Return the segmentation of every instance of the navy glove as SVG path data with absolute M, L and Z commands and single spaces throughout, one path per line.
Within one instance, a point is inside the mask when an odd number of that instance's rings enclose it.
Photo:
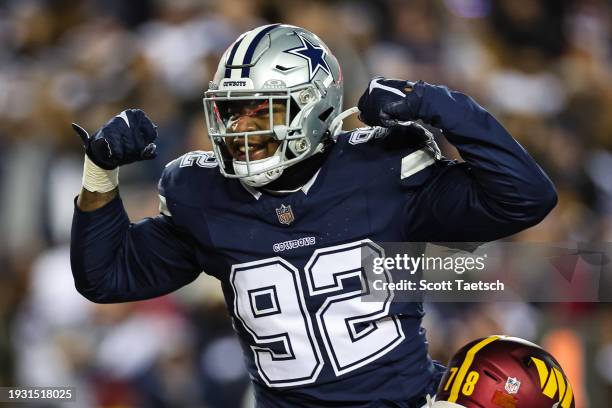
M 72 123 L 72 127 L 82 139 L 88 157 L 98 166 L 107 170 L 111 170 L 119 166 L 142 160 L 148 160 L 156 157 L 156 146 L 154 142 L 157 136 L 157 127 L 146 115 L 141 109 L 130 109 L 124 111 L 109 121 L 92 136 L 76 123 Z
M 368 87 L 359 99 L 358 106 L 360 112 L 359 119 L 369 126 L 378 126 L 389 127 L 394 126 L 403 121 L 412 121 L 417 119 L 418 105 L 420 101 L 420 96 L 415 93 L 414 88 L 416 84 L 405 80 L 390 79 L 386 79 L 382 77 L 376 77 L 370 81 L 370 83 Z

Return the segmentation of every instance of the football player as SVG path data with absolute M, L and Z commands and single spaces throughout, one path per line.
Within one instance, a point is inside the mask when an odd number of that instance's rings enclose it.
M 255 28 L 239 37 L 225 52 L 203 101 L 206 121 L 214 152 L 192 151 L 167 164 L 159 181 L 160 214 L 131 225 L 118 193 L 118 167 L 155 156 L 155 126 L 141 110 L 127 110 L 111 120 L 91 137 L 76 125 L 86 147 L 83 187 L 76 201 L 71 238 L 71 263 L 77 290 L 88 299 L 99 303 L 122 302 L 161 296 L 193 281 L 202 270 L 220 280 L 253 383 L 258 407 L 416 407 L 425 403 L 425 395 L 434 393 L 444 369 L 428 357 L 421 303 L 393 303 L 394 293 L 389 290 L 380 302 L 361 302 L 360 297 L 371 289 L 361 280 L 361 252 L 384 255 L 376 242 L 489 241 L 508 236 L 540 222 L 557 202 L 554 186 L 531 157 L 486 110 L 465 94 L 427 83 L 373 78 L 358 104 L 362 121 L 373 127 L 341 132 L 343 84 L 342 70 L 330 50 L 315 34 L 295 26 L 275 24 Z M 460 164 L 441 157 L 430 133 L 417 120 L 441 129 L 466 161 Z
M 473 407 L 486 408 L 574 408 L 575 404 L 571 385 L 559 364 L 552 355 L 537 345 L 519 338 L 504 336 L 491 336 L 473 341 L 460 349 L 450 360 L 448 369 L 439 386 L 435 400 L 428 403 L 427 408 L 469 408 Z

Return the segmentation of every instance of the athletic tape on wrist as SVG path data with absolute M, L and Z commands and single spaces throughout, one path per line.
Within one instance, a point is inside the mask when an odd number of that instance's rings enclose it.
M 85 155 L 82 185 L 87 191 L 104 193 L 115 189 L 118 185 L 118 177 L 119 169 L 118 167 L 112 170 L 106 170 L 101 168 L 91 161 L 87 155 Z

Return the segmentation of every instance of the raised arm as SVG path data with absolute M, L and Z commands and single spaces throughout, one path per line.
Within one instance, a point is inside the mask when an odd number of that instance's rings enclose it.
M 409 222 L 407 236 L 412 239 L 426 241 L 489 241 L 509 235 L 536 224 L 544 218 L 556 204 L 557 197 L 554 187 L 549 179 L 524 149 L 510 135 L 496 119 L 470 97 L 442 86 L 431 85 L 423 82 L 412 84 L 402 81 L 375 79 L 375 86 L 371 85 L 360 101 L 363 119 L 370 124 L 391 125 L 399 121 L 420 119 L 442 130 L 447 138 L 459 151 L 466 162 L 462 164 L 439 163 L 430 179 L 419 194 L 416 201 L 406 208 L 406 218 Z M 393 88 L 396 92 L 375 87 L 377 85 Z
M 195 244 L 187 232 L 176 226 L 167 210 L 161 215 L 131 224 L 118 194 L 118 166 L 135 161 L 154 157 L 156 132 L 153 123 L 140 111 L 126 111 L 109 122 L 90 138 L 84 130 L 76 127 L 84 142 L 86 151 L 83 188 L 75 204 L 71 236 L 71 264 L 77 290 L 89 300 L 100 303 L 120 302 L 145 299 L 166 294 L 194 280 L 201 270 L 195 255 Z
M 98 303 L 109 303 L 130 301 L 151 298 L 169 293 L 196 279 L 201 271 L 195 255 L 195 244 L 189 234 L 176 226 L 171 217 L 163 214 L 153 218 L 147 218 L 136 223 L 130 223 L 120 198 L 117 196 L 103 207 L 87 212 L 75 207 L 71 238 L 71 265 L 76 288 L 85 298 Z

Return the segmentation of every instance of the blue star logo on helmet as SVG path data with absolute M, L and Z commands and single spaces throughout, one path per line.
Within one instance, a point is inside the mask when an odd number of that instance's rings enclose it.
M 295 55 L 308 61 L 309 75 L 309 80 L 312 80 L 318 71 L 321 70 L 330 75 L 332 74 L 325 58 L 327 51 L 322 47 L 313 45 L 310 41 L 299 33 L 295 32 L 296 36 L 300 39 L 302 46 L 283 51 L 284 52 Z

